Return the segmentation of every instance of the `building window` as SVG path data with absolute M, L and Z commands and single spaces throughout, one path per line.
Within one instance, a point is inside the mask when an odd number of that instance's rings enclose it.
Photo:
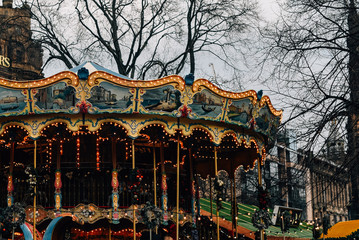
M 25 50 L 23 45 L 19 42 L 11 42 L 9 46 L 8 47 L 8 51 L 9 55 L 8 57 L 16 62 L 21 63 L 19 62 L 24 62 L 24 56 Z
M 23 53 L 21 50 L 17 49 L 16 52 L 16 62 L 23 62 L 23 58 L 24 54 Z
M 270 163 L 270 175 L 271 179 L 279 179 L 278 170 L 278 164 L 274 162 L 270 162 L 269 165 Z

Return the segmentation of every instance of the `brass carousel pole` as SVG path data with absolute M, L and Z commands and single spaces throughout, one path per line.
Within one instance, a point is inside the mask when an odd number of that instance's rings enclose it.
M 112 137 L 111 140 L 111 148 L 112 166 L 113 170 L 112 175 L 112 184 L 111 184 L 113 188 L 112 193 L 113 191 L 112 198 L 112 205 L 116 207 L 113 207 L 113 211 L 119 211 L 117 210 L 118 204 L 118 183 L 117 160 L 116 141 L 115 137 Z M 109 240 L 111 240 L 112 236 L 111 235 L 111 222 L 109 222 Z M 110 217 L 113 219 L 114 214 Z M 116 199 L 114 199 L 116 195 L 117 195 Z M 116 221 L 118 221 L 117 219 L 116 217 Z
M 13 192 L 14 188 L 13 181 L 13 174 L 14 160 L 15 142 L 16 141 L 12 141 L 11 143 L 10 160 L 10 166 L 8 178 L 8 184 L 7 189 L 8 193 L 7 198 L 7 206 L 10 207 L 14 204 L 13 199 Z
M 135 210 L 135 206 L 133 203 L 133 232 L 134 236 L 133 234 L 133 239 L 136 240 L 136 219 Z M 135 169 L 135 149 L 134 140 L 132 140 L 132 169 Z
M 262 180 L 261 165 L 261 161 L 262 160 L 258 159 L 258 179 L 259 189 L 263 188 L 262 187 Z M 264 231 L 262 228 L 260 231 L 260 239 L 263 240 L 264 238 Z M 261 223 L 263 223 L 263 219 L 262 218 L 260 219 Z
M 219 221 L 219 217 L 218 204 L 216 207 L 216 214 L 217 220 L 216 218 L 217 230 L 217 240 L 221 239 L 220 238 L 220 234 L 219 236 L 220 232 Z M 215 174 L 217 178 L 218 176 L 217 160 L 217 148 L 218 147 L 214 146 L 214 152 L 215 168 Z
M 54 185 L 55 189 L 54 200 L 55 198 L 55 206 L 56 216 L 60 214 L 61 206 L 62 208 L 61 195 L 61 189 L 62 185 L 61 178 L 61 157 L 63 153 L 62 150 L 62 140 L 60 140 L 59 143 L 57 154 L 56 164 L 55 179 Z
M 153 148 L 153 168 L 154 180 L 153 178 L 154 184 L 154 204 L 157 208 L 157 183 L 156 178 L 157 180 L 156 169 L 156 155 L 155 150 L 156 152 L 155 145 Z M 158 233 L 158 229 L 156 225 L 155 230 L 156 234 Z
M 164 217 L 163 215 L 165 225 L 167 225 L 168 218 L 168 214 L 167 209 L 168 211 L 168 206 L 167 183 L 166 172 L 164 160 L 164 147 L 162 142 L 160 145 L 160 152 L 161 170 L 161 187 L 162 191 L 161 202 L 162 206 L 161 207 L 163 211 Z
M 230 181 L 230 188 L 231 200 L 232 212 L 231 217 L 232 215 L 231 221 L 232 219 L 232 238 L 233 236 L 234 231 L 234 227 L 235 215 L 236 217 L 235 213 L 235 209 L 234 211 L 235 207 L 234 202 L 233 191 L 234 193 L 233 188 L 233 181 Z
M 196 214 L 196 196 L 195 181 L 194 177 L 193 168 L 192 151 L 190 147 L 188 150 L 190 169 L 190 175 L 191 185 L 190 183 L 191 191 L 191 209 L 193 222 L 193 226 L 196 227 L 196 221 L 197 223 Z
M 209 178 L 209 182 L 210 198 L 210 212 L 211 216 L 210 219 L 212 222 L 213 218 L 213 205 L 212 196 L 213 198 L 212 194 L 213 196 L 212 191 L 212 178 L 210 174 Z M 212 173 L 212 168 L 211 171 Z
M 36 188 L 36 184 L 34 187 L 34 195 L 33 212 L 33 240 L 36 240 L 36 193 L 37 189 Z M 34 140 L 34 170 L 36 173 L 36 159 L 37 155 L 36 157 L 37 146 L 37 142 L 38 141 Z
M 154 146 L 153 149 L 153 168 L 154 180 L 153 178 L 154 184 L 154 205 L 157 206 L 157 190 L 156 183 L 157 185 L 156 178 L 157 178 L 156 171 L 156 155 L 155 150 L 156 150 Z
M 238 238 L 237 226 L 238 224 L 238 217 L 237 206 L 236 191 L 236 180 L 235 175 L 234 173 L 233 183 L 234 187 L 233 185 L 234 197 L 234 205 L 235 221 L 235 234 L 237 240 Z
M 231 191 L 233 191 L 233 197 L 232 199 L 233 203 L 233 207 L 234 215 L 233 213 L 234 220 L 234 222 L 232 218 L 232 223 L 234 223 L 235 238 L 238 239 L 237 225 L 238 223 L 238 212 L 236 194 L 236 171 L 237 170 L 233 169 L 233 158 L 231 161 L 231 172 L 233 172 L 233 186 L 232 186 L 231 187 Z M 231 180 L 231 186 L 232 184 L 232 182 Z M 232 225 L 233 227 L 233 224 Z
M 177 146 L 177 191 L 176 208 L 176 240 L 180 239 L 179 238 L 179 189 L 179 176 L 180 170 L 179 172 L 180 154 L 180 136 L 178 131 Z
M 10 166 L 8 180 L 7 192 L 8 190 L 7 199 L 7 203 L 8 207 L 10 207 L 14 204 L 13 195 L 14 186 L 13 183 L 13 175 L 14 159 L 15 143 L 13 140 L 11 143 L 10 162 Z M 12 231 L 12 240 L 14 240 L 15 229 L 13 226 Z

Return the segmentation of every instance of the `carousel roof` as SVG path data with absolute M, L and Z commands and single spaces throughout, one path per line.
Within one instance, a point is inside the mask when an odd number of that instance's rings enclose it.
M 330 228 L 329 229 L 327 235 L 325 235 L 325 238 L 332 238 L 330 239 L 339 238 L 337 239 L 343 238 L 341 239 L 346 238 L 351 239 L 348 237 L 352 237 L 349 235 L 353 235 L 352 238 L 355 238 L 355 234 L 353 233 L 358 233 L 359 227 L 359 220 L 353 220 L 351 221 L 339 222 L 334 225 Z M 322 233 L 321 238 L 323 238 L 323 234 Z
M 70 71 L 76 74 L 81 68 L 85 68 L 88 69 L 89 73 L 90 74 L 96 71 L 103 71 L 109 73 L 113 75 L 121 78 L 131 80 L 127 76 L 117 73 L 101 66 L 95 63 L 90 61 L 87 61 L 69 70 Z
M 127 77 L 111 71 L 91 62 L 85 62 L 77 67 L 40 80 L 26 81 L 14 81 L 0 78 L 0 135 L 9 127 L 14 126 L 24 129 L 28 137 L 35 139 L 40 138 L 44 130 L 52 124 L 60 123 L 65 124 L 70 131 L 78 131 L 84 127 L 91 132 L 98 131 L 104 123 L 113 123 L 123 128 L 126 135 L 133 139 L 143 136 L 143 131 L 150 126 L 161 127 L 166 134 L 173 135 L 180 131 L 184 139 L 196 135 L 191 141 L 208 139 L 208 143 L 217 146 L 222 146 L 221 151 L 223 159 L 232 161 L 223 161 L 223 169 L 233 169 L 233 165 L 237 166 L 242 165 L 246 168 L 253 167 L 256 159 L 264 159 L 267 144 L 274 135 L 281 120 L 282 112 L 275 109 L 268 96 L 263 96 L 252 90 L 241 92 L 232 92 L 221 89 L 206 79 L 194 79 L 193 75 L 189 75 L 184 78 L 174 75 L 152 80 L 132 80 Z M 202 162 L 197 160 L 197 164 L 206 166 L 208 158 L 204 144 L 201 155 Z

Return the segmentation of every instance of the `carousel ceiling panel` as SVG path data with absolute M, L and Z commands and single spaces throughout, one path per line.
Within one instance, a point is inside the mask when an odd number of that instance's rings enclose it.
M 234 145 L 231 145 L 227 143 L 223 143 L 217 147 L 217 171 L 225 170 L 232 178 L 236 169 L 242 166 L 245 171 L 249 170 L 254 168 L 255 164 L 258 159 L 262 161 L 264 157 L 265 153 L 263 149 L 258 146 L 256 142 L 252 139 L 249 143 L 242 141 L 242 145 L 238 143 Z M 197 146 L 198 147 L 194 146 L 193 150 L 195 150 L 194 157 L 194 163 L 195 173 L 200 175 L 203 178 L 207 178 L 207 176 L 216 177 L 215 168 L 215 151 L 213 146 L 205 146 L 201 143 Z
M 244 170 L 246 170 L 253 169 L 255 165 L 256 161 L 259 157 L 259 155 L 256 148 L 254 147 L 248 148 L 242 147 L 240 148 L 239 148 L 234 151 L 223 151 L 218 153 L 219 158 L 218 165 L 218 171 L 223 170 L 227 172 L 230 176 L 232 178 L 235 171 L 238 167 L 242 166 Z

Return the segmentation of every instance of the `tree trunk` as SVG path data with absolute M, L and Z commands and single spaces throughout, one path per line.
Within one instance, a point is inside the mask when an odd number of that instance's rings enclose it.
M 347 40 L 347 44 L 349 51 L 349 61 L 348 63 L 349 79 L 350 97 L 351 103 L 348 107 L 348 122 L 347 126 L 348 138 L 348 157 L 352 188 L 351 211 L 351 219 L 359 219 L 359 177 L 358 173 L 359 167 L 358 168 L 359 158 L 359 130 L 358 126 L 359 114 L 359 93 L 359 57 L 358 53 L 359 47 L 359 19 L 354 0 L 351 0 L 348 15 L 348 21 L 349 35 Z

